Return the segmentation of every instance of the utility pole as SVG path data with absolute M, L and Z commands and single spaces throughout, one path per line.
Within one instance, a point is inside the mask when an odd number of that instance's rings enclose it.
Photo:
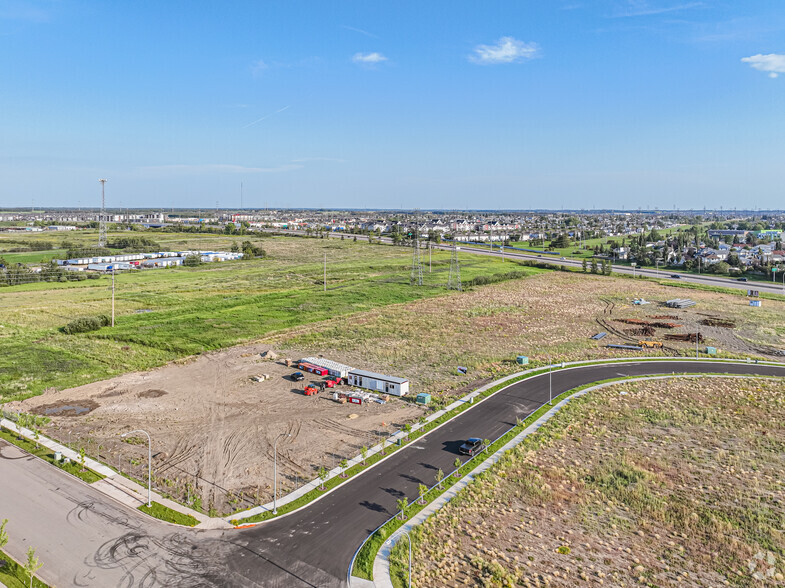
M 102 193 L 101 210 L 99 220 L 99 247 L 105 247 L 106 243 L 106 230 L 105 207 L 105 187 L 106 179 L 99 179 L 99 181 L 102 185 Z
M 115 265 L 117 264 L 113 264 L 112 267 L 112 307 L 111 322 L 111 326 L 114 327 L 115 325 Z
M 411 273 L 410 280 L 410 285 L 423 286 L 422 264 L 419 240 L 418 228 L 415 224 L 414 235 L 413 252 Z
M 432 242 L 428 241 L 429 262 L 429 273 L 432 273 Z
M 326 267 L 327 259 L 327 255 L 325 252 L 324 257 L 324 268 L 323 287 L 323 291 L 326 292 L 326 280 L 327 276 Z

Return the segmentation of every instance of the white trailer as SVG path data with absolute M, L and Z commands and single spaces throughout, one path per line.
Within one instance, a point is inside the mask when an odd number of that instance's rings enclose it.
M 401 396 L 405 396 L 409 390 L 409 381 L 404 378 L 395 377 L 362 370 L 354 370 L 348 373 L 348 383 L 351 385 L 375 391 L 380 393 Z

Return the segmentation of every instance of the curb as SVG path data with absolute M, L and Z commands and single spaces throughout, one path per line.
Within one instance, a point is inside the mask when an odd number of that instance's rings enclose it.
M 622 385 L 629 382 L 672 379 L 679 378 L 723 378 L 744 379 L 761 377 L 756 375 L 690 374 L 677 375 L 639 376 L 598 384 L 579 391 L 563 399 L 490 456 L 396 530 L 381 546 L 373 563 L 373 574 L 374 580 L 370 581 L 352 576 L 354 557 L 349 570 L 349 588 L 394 588 L 391 578 L 389 558 L 391 551 L 402 537 L 414 527 L 421 524 L 443 507 L 461 490 L 474 480 L 475 476 L 487 470 L 501 459 L 505 453 L 521 443 L 526 438 L 545 424 L 569 402 L 586 394 L 609 386 Z

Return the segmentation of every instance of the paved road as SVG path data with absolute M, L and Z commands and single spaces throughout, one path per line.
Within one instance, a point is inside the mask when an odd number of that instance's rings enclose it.
M 21 537 L 42 549 L 42 560 L 50 564 L 45 579 L 55 580 L 58 586 L 227 586 L 304 587 L 345 585 L 348 566 L 355 551 L 370 532 L 392 515 L 399 497 L 414 498 L 419 483 L 432 484 L 436 470 L 451 471 L 458 444 L 469 435 L 494 439 L 549 399 L 548 374 L 519 382 L 490 398 L 460 416 L 304 510 L 254 528 L 240 531 L 200 531 L 178 529 L 149 521 L 76 482 L 39 461 L 12 459 L 0 460 L 0 515 L 20 521 L 12 527 L 15 542 Z M 674 361 L 644 362 L 580 367 L 553 372 L 551 385 L 554 395 L 583 384 L 614 377 L 681 372 L 719 372 L 785 376 L 785 366 Z M 14 543 L 14 556 L 22 553 L 27 546 Z M 3 456 L 18 452 L 3 447 Z
M 763 292 L 781 294 L 785 295 L 785 276 L 776 283 L 759 281 L 741 282 L 735 279 L 712 275 L 683 273 L 664 269 L 634 268 L 624 265 L 612 265 L 614 273 L 655 278 L 743 290 L 753 289 Z M 507 259 L 528 260 L 551 264 L 578 268 L 582 268 L 582 260 L 567 259 L 563 260 L 556 256 L 531 254 L 506 248 L 503 257 Z M 464 244 L 459 246 L 462 252 L 501 258 L 503 254 L 496 248 L 492 250 L 488 247 Z M 352 238 L 356 236 L 358 240 L 368 240 L 367 236 L 332 232 L 327 234 L 332 238 Z M 298 235 L 307 235 L 306 231 L 292 230 L 269 229 L 261 232 L 269 232 Z M 447 244 L 433 244 L 434 249 L 450 250 L 452 246 Z M 377 238 L 383 243 L 392 244 L 392 239 L 388 237 Z M 673 278 L 673 276 L 678 274 L 679 278 Z M 688 293 L 683 296 L 688 298 Z

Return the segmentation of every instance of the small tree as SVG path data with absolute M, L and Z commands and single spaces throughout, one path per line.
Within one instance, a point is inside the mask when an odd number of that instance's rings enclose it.
M 406 434 L 407 440 L 412 429 L 412 426 L 408 423 L 406 423 L 403 427 L 403 429 Z
M 85 463 L 86 451 L 84 447 L 81 447 L 79 453 L 79 459 L 81 467 L 81 472 L 85 472 L 86 471 L 85 467 Z
M 347 476 L 345 472 L 348 466 L 348 462 L 344 457 L 339 464 L 342 470 L 341 477 L 346 478 Z
M 35 555 L 35 550 L 31 545 L 27 552 L 27 559 L 24 565 L 24 569 L 28 574 L 30 578 L 30 588 L 32 588 L 33 578 L 34 574 L 41 568 L 43 564 L 39 562 L 39 559 Z
M 380 452 L 382 456 L 386 455 L 386 449 L 388 441 L 387 437 L 382 440 L 382 445 L 381 450 Z
M 38 428 L 37 427 L 33 427 L 32 429 L 35 442 L 36 442 L 36 448 L 39 448 L 40 432 Z
M 428 490 L 428 487 L 424 484 L 420 483 L 418 486 L 419 502 L 421 504 L 425 504 L 425 500 L 424 497 Z
M 401 520 L 406 520 L 406 509 L 408 506 L 408 502 L 405 498 L 397 499 L 396 506 L 399 512 L 399 516 Z
M 490 440 L 486 439 L 483 440 L 484 446 L 485 446 L 484 451 L 487 452 L 490 447 L 491 443 Z
M 598 266 L 596 258 L 593 257 L 591 260 L 591 273 L 594 274 L 598 273 Z
M 455 468 L 454 477 L 460 477 L 459 469 L 462 465 L 460 458 L 456 458 L 453 464 Z
M 582 263 L 582 270 L 585 274 L 587 271 L 587 267 L 588 265 L 587 260 L 584 256 Z
M 437 485 L 440 485 L 444 477 L 444 472 L 440 469 L 438 469 L 436 474 L 435 475 L 435 480 Z
M 329 476 L 329 473 L 327 469 L 323 466 L 319 468 L 318 475 L 321 482 L 320 489 L 321 491 L 325 490 L 325 486 L 324 485 L 326 481 Z
M 362 445 L 361 451 L 362 465 L 366 465 L 366 461 L 368 452 L 368 448 L 364 445 L 363 447 Z

